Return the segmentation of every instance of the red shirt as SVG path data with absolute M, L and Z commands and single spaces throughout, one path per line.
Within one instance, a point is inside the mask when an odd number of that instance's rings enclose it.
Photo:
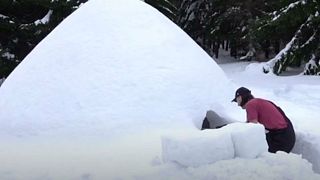
M 279 111 L 273 104 L 266 100 L 258 98 L 255 98 L 250 100 L 245 104 L 245 108 L 247 113 L 247 122 L 253 122 L 253 120 L 258 120 L 259 123 L 263 124 L 265 128 L 270 129 L 280 129 L 285 128 L 287 127 L 287 123 L 283 116 Z

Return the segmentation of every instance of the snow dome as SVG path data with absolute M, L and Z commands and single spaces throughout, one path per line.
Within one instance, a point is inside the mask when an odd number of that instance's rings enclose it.
M 0 99 L 1 112 L 0 117 L 2 131 L 11 134 L 36 134 L 53 130 L 61 130 L 66 132 L 75 131 L 87 134 L 98 133 L 102 134 L 121 131 L 124 127 L 135 131 L 139 125 L 143 127 L 184 125 L 198 126 L 208 108 L 212 105 L 221 102 L 229 102 L 230 98 L 216 92 L 228 92 L 228 80 L 221 69 L 217 65 L 193 40 L 173 23 L 160 13 L 143 2 L 136 0 L 94 0 L 85 4 L 78 10 L 66 19 L 35 48 L 13 72 L 1 88 Z

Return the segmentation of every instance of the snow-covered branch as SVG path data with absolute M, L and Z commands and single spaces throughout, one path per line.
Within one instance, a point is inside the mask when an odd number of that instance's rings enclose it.
M 298 5 L 301 4 L 305 4 L 305 0 L 299 0 L 299 1 L 289 4 L 288 6 L 280 10 L 280 13 L 273 18 L 272 21 L 275 21 L 284 14 L 288 12 L 289 10 L 294 8 Z M 272 13 L 275 14 L 277 13 Z
M 9 17 L 1 14 L 0 13 L 0 18 L 5 19 Z
M 320 75 L 320 72 L 316 70 L 320 68 L 320 61 L 318 60 L 317 59 L 315 55 L 313 54 L 312 58 L 310 60 L 305 66 L 303 74 L 307 74 Z
M 296 39 L 295 36 L 294 39 L 293 37 L 289 43 L 287 43 L 287 44 L 284 49 L 283 49 L 272 59 L 267 62 L 263 68 L 264 70 L 268 72 L 272 71 L 273 68 L 277 62 L 281 60 L 284 56 L 286 56 L 288 52 L 292 47 L 293 44 Z M 278 69 L 278 74 L 279 72 L 279 71 Z M 280 69 L 282 68 L 278 68 Z
M 41 19 L 38 20 L 33 23 L 36 25 L 43 24 L 47 24 L 48 23 L 53 12 L 52 10 L 49 10 L 47 14 Z
M 283 61 L 284 61 L 285 57 L 287 56 L 289 51 L 294 51 L 294 45 L 296 42 L 296 41 L 302 32 L 302 29 L 309 24 L 309 23 L 312 19 L 312 17 L 309 17 L 306 22 L 302 24 L 298 30 L 296 32 L 294 36 L 290 41 L 285 47 L 285 48 L 280 51 L 274 58 L 267 62 L 263 68 L 264 70 L 264 72 L 269 72 L 273 70 L 274 72 L 275 70 L 274 68 L 277 62 L 279 67 L 276 70 L 276 74 L 280 74 L 283 69 L 282 64 L 283 66 L 283 63 L 279 63 L 278 62 Z

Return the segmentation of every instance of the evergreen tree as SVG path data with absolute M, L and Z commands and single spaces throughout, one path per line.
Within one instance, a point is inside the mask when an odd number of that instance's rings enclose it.
M 218 57 L 218 50 L 221 44 L 227 43 L 226 48 L 230 47 L 231 48 L 230 52 L 232 56 L 237 57 L 243 52 L 242 55 L 247 55 L 247 59 L 251 59 L 254 54 L 254 48 L 256 45 L 254 42 L 254 36 L 252 32 L 256 19 L 263 15 L 263 8 L 266 8 L 268 4 L 267 1 L 259 0 L 254 1 L 252 0 L 241 1 L 241 2 L 234 0 L 183 0 L 179 10 L 177 24 L 181 27 L 202 47 L 206 50 L 209 55 Z
M 212 1 L 208 0 L 183 0 L 180 6 L 178 11 L 178 15 L 176 23 L 198 43 L 209 55 L 213 55 L 214 53 L 215 39 L 211 37 L 210 32 L 212 17 L 213 10 L 213 6 Z
M 177 14 L 177 4 L 180 2 L 177 0 L 146 0 L 144 1 L 160 11 L 162 13 L 172 20 L 173 21 L 175 21 Z
M 277 56 L 268 62 L 264 69 L 265 72 L 273 71 L 277 75 L 285 71 L 287 67 L 298 67 L 305 63 L 307 63 L 303 74 L 312 75 L 320 74 L 319 61 L 320 37 L 319 33 L 320 21 L 319 11 L 320 9 L 320 2 L 313 0 L 295 0 L 294 2 L 290 1 L 285 1 L 286 5 L 279 10 L 269 14 L 266 19 L 260 22 L 261 23 L 256 33 L 258 37 L 266 39 L 269 35 L 274 38 L 287 43 L 287 44 L 283 50 L 279 52 Z
M 8 76 L 11 72 L 24 58 L 32 49 L 66 17 L 79 7 L 80 4 L 85 2 L 87 0 L 2 0 L 0 3 L 0 78 Z

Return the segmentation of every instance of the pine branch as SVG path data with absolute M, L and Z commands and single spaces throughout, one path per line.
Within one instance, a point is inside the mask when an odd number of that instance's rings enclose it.
M 283 71 L 285 70 L 289 62 L 290 58 L 289 56 L 298 48 L 296 46 L 298 41 L 297 40 L 300 35 L 301 35 L 302 31 L 302 29 L 306 27 L 312 19 L 313 18 L 308 18 L 308 20 L 300 26 L 300 27 L 296 32 L 294 36 L 286 46 L 286 47 L 279 52 L 273 59 L 269 60 L 263 68 L 263 71 L 267 73 L 273 70 L 273 72 L 277 75 L 278 75 Z

